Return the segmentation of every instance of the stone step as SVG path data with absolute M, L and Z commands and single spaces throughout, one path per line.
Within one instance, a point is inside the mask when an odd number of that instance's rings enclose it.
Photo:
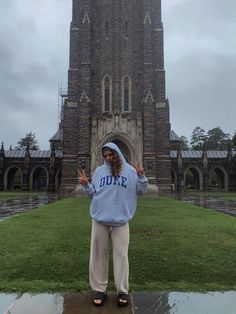
M 93 305 L 92 300 L 92 294 L 83 294 L 79 293 L 71 294 L 42 294 L 32 295 L 27 293 L 22 295 L 10 294 L 0 294 L 0 313 L 7 314 L 76 314 L 132 314 L 131 300 L 129 300 L 129 305 L 121 308 L 116 306 L 116 295 L 110 295 L 107 300 L 103 307 L 97 307 Z

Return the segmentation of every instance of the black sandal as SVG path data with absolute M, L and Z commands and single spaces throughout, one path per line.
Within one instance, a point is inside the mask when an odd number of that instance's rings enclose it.
M 128 304 L 128 294 L 124 293 L 121 293 L 117 295 L 117 306 L 122 307 L 127 306 Z
M 93 304 L 96 306 L 103 306 L 107 298 L 107 293 L 105 292 L 96 291 L 94 294 L 93 299 Z M 100 303 L 96 303 L 96 301 L 100 301 Z

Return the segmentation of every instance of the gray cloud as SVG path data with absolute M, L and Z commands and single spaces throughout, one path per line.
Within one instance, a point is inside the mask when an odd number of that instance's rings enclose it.
M 68 64 L 69 36 L 69 25 L 71 17 L 71 0 L 61 1 L 55 0 L 51 1 L 43 0 L 39 2 L 35 2 L 30 0 L 25 0 L 19 1 L 14 0 L 10 1 L 3 1 L 0 5 L 0 89 L 1 93 L 0 106 L 0 140 L 3 140 L 7 149 L 11 143 L 15 147 L 18 140 L 28 132 L 33 131 L 39 139 L 41 149 L 48 149 L 48 140 L 55 132 L 57 128 L 58 104 L 58 84 L 61 80 L 66 85 L 66 80 Z
M 201 0 L 197 1 L 190 0 L 186 1 L 175 0 L 172 4 L 164 2 L 163 12 L 165 33 L 165 58 L 167 78 L 167 94 L 169 98 L 171 106 L 171 116 L 172 128 L 180 135 L 184 135 L 190 138 L 191 133 L 195 126 L 200 125 L 206 130 L 219 126 L 226 132 L 232 133 L 236 131 L 235 118 L 236 114 L 234 81 L 236 66 L 235 54 L 236 44 L 236 22 L 235 18 L 236 6 L 236 2 L 231 0 L 229 1 L 211 0 L 205 1 Z
M 200 125 L 206 130 L 220 125 L 224 131 L 232 134 L 236 130 L 235 119 L 236 113 L 235 98 L 235 86 L 236 61 L 235 57 L 236 43 L 236 1 L 232 0 L 162 0 L 165 37 L 165 60 L 167 95 L 169 99 L 172 128 L 180 135 L 190 136 L 195 126 Z M 69 30 L 72 0 L 43 0 L 39 1 L 25 0 L 19 1 L 13 0 L 0 2 L 0 108 L 0 141 L 4 141 L 7 149 L 11 143 L 14 147 L 18 140 L 30 131 L 34 132 L 38 138 L 42 149 L 48 149 L 48 140 L 57 129 L 58 103 L 57 89 L 60 80 L 66 88 L 69 51 Z

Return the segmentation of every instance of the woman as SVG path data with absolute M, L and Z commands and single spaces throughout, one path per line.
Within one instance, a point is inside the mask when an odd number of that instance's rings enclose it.
M 85 193 L 92 199 L 90 207 L 90 212 L 92 219 L 92 227 L 89 274 L 91 287 L 95 292 L 93 303 L 97 306 L 102 306 L 107 298 L 108 273 L 109 255 L 109 238 L 111 238 L 113 247 L 113 258 L 114 276 L 117 293 L 117 306 L 126 306 L 128 303 L 128 280 L 129 270 L 128 257 L 129 235 L 129 225 L 128 221 L 132 218 L 136 210 L 137 198 L 137 194 L 143 195 L 147 189 L 148 180 L 144 174 L 144 169 L 137 163 L 134 168 L 127 163 L 123 155 L 117 145 L 113 143 L 107 143 L 102 149 L 102 153 L 104 164 L 96 169 L 92 179 L 92 183 L 90 183 L 84 171 L 79 172 L 80 177 L 79 180 L 83 187 Z

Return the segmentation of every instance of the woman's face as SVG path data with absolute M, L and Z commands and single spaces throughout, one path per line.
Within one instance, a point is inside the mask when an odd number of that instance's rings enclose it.
M 113 163 L 114 159 L 114 155 L 112 151 L 108 149 L 104 149 L 103 152 L 103 156 L 106 162 L 107 162 L 111 165 Z

